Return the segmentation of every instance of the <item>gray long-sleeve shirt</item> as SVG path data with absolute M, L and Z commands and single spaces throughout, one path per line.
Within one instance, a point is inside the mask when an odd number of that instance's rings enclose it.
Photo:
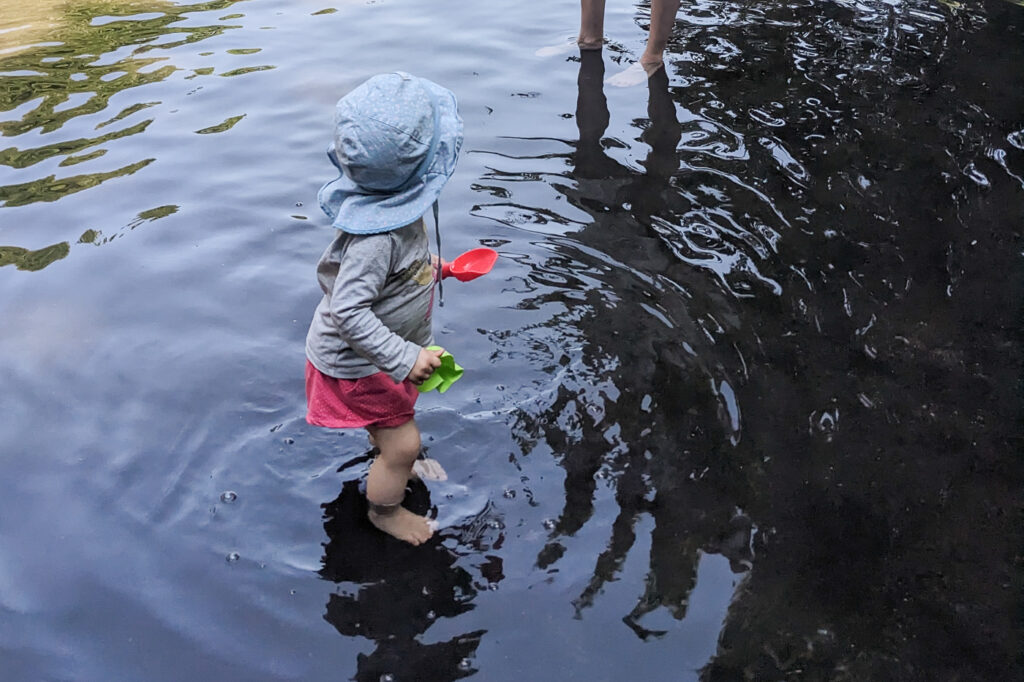
M 356 379 L 382 370 L 398 383 L 407 377 L 417 359 L 420 348 L 432 344 L 431 311 L 434 276 L 423 220 L 418 221 L 388 233 L 357 235 L 341 232 L 323 254 L 317 266 L 318 279 L 324 295 L 315 312 L 306 338 L 306 354 L 311 363 L 323 373 L 337 378 Z

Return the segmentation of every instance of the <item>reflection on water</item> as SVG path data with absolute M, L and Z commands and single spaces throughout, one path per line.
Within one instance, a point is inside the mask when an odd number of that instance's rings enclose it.
M 746 297 L 744 273 L 756 272 L 756 250 L 748 247 L 734 279 L 721 258 L 684 258 L 653 224 L 689 223 L 700 193 L 706 198 L 717 175 L 680 175 L 678 146 L 684 135 L 664 70 L 655 74 L 648 83 L 646 119 L 639 137 L 650 150 L 635 168 L 615 160 L 606 152 L 604 135 L 610 116 L 603 90 L 604 62 L 600 52 L 580 54 L 576 116 L 580 139 L 564 157 L 572 183 L 552 183 L 574 207 L 590 212 L 594 221 L 566 238 L 556 240 L 556 255 L 537 265 L 533 274 L 543 293 L 523 300 L 521 308 L 566 308 L 564 313 L 552 312 L 541 327 L 527 331 L 530 346 L 552 354 L 542 362 L 561 369 L 555 399 L 540 412 L 521 411 L 514 429 L 527 453 L 537 439 L 544 439 L 565 468 L 565 506 L 536 562 L 541 569 L 556 565 L 566 551 L 560 538 L 576 535 L 592 517 L 596 485 L 610 479 L 619 511 L 610 529 L 606 548 L 597 559 L 593 577 L 574 602 L 578 611 L 590 607 L 608 582 L 614 581 L 637 539 L 635 529 L 643 514 L 653 517 L 648 575 L 641 595 L 624 620 L 642 639 L 667 633 L 644 626 L 644 617 L 663 607 L 678 620 L 685 619 L 701 553 L 722 553 L 739 574 L 749 569 L 751 520 L 738 511 L 749 497 L 744 474 L 722 447 L 741 441 L 740 417 L 731 385 L 742 377 L 742 360 L 733 349 L 715 350 L 715 338 L 738 331 L 723 329 L 715 316 L 727 323 L 736 316 L 727 298 L 719 295 L 699 303 L 688 291 L 702 289 L 698 268 L 682 269 L 673 257 L 689 265 L 705 266 L 731 292 Z M 737 253 L 737 246 L 721 240 L 704 242 L 700 251 L 714 256 Z M 522 345 L 522 332 L 512 339 Z M 500 347 L 510 342 L 495 338 Z
M 456 564 L 457 556 L 436 538 L 421 548 L 414 548 L 382 534 L 368 522 L 366 500 L 358 480 L 345 481 L 337 499 L 325 505 L 324 529 L 328 535 L 320 574 L 325 580 L 354 585 L 353 592 L 341 589 L 330 594 L 324 617 L 344 637 L 361 637 L 373 641 L 377 648 L 369 655 L 359 655 L 355 680 L 373 682 L 383 679 L 447 682 L 477 673 L 472 658 L 485 631 L 473 631 L 439 642 L 424 644 L 417 640 L 439 619 L 452 619 L 470 610 L 478 589 L 470 573 Z M 404 504 L 418 513 L 426 514 L 430 508 L 429 494 L 422 482 L 415 482 Z M 492 571 L 482 577 L 494 582 L 498 577 Z
M 520 287 L 528 293 L 518 308 L 545 312 L 542 323 L 490 334 L 505 358 L 526 358 L 555 375 L 555 384 L 537 383 L 539 399 L 522 403 L 513 429 L 526 456 L 544 442 L 565 470 L 565 505 L 536 561 L 541 569 L 574 559 L 568 542 L 592 521 L 600 488 L 610 484 L 618 511 L 589 583 L 573 601 L 580 614 L 621 574 L 641 519 L 652 518 L 648 575 L 624 621 L 644 640 L 668 631 L 646 624 L 659 609 L 685 619 L 701 554 L 721 553 L 735 572 L 746 573 L 726 623 L 718 656 L 702 671 L 707 680 L 763 679 L 851 670 L 849 679 L 894 679 L 918 664 L 968 671 L 1005 669 L 1013 655 L 1009 608 L 992 593 L 977 606 L 975 625 L 1001 623 L 997 660 L 954 661 L 929 621 L 956 622 L 955 604 L 982 598 L 975 577 L 909 586 L 945 559 L 951 535 L 964 542 L 964 518 L 948 498 L 975 499 L 990 482 L 955 477 L 975 456 L 949 434 L 985 422 L 988 448 L 1005 455 L 1019 403 L 992 379 L 1019 358 L 968 351 L 994 331 L 998 347 L 1009 348 L 1007 305 L 1017 294 L 984 281 L 992 261 L 1012 270 L 1015 212 L 1022 205 L 1021 156 L 1004 164 L 1024 98 L 1012 82 L 1020 64 L 992 47 L 1004 31 L 1020 40 L 1023 18 L 999 5 L 944 10 L 921 3 L 734 4 L 697 2 L 683 7 L 663 71 L 648 81 L 647 117 L 632 121 L 635 142 L 606 136 L 611 116 L 603 87 L 606 55 L 580 54 L 575 141 L 525 137 L 492 150 L 475 215 L 525 232 L 547 251 Z M 983 51 L 987 85 L 973 81 L 960 56 Z M 843 653 L 837 643 L 855 640 L 888 652 L 866 659 Z M 970 561 L 1005 543 L 997 532 L 971 541 Z M 993 555 L 982 580 L 991 586 L 1005 568 Z M 930 509 L 928 520 L 906 515 L 909 503 Z M 936 418 L 946 420 L 945 437 L 931 436 Z M 614 60 L 623 48 L 612 43 L 606 50 Z M 965 318 L 989 331 L 972 332 Z
M 32 251 L 17 247 L 0 247 L 0 266 L 13 264 L 20 270 L 26 270 L 31 271 L 40 270 L 55 261 L 66 257 L 69 252 L 70 247 L 67 242 L 61 242 L 44 248 Z
M 8 146 L 0 150 L 0 164 L 16 171 L 0 176 L 0 206 L 15 207 L 40 202 L 55 202 L 61 198 L 140 171 L 157 160 L 150 156 L 128 163 L 102 166 L 110 144 L 145 132 L 155 119 L 150 118 L 108 129 L 161 102 L 134 102 L 91 126 L 102 134 L 69 138 L 63 131 L 78 119 L 107 111 L 114 96 L 164 80 L 179 69 L 161 52 L 216 36 L 234 27 L 224 21 L 241 15 L 222 16 L 218 23 L 197 26 L 181 24 L 193 14 L 228 9 L 239 0 L 181 4 L 160 0 L 141 2 L 72 0 L 68 2 L 15 3 L 0 30 L 0 113 L 8 112 L 0 122 L 0 134 Z M 68 254 L 69 245 L 65 242 L 35 251 L 13 246 L 3 247 L 5 255 L 0 264 L 16 264 L 20 269 L 37 270 Z M 197 132 L 211 133 L 227 131 L 245 115 L 241 115 Z M 225 77 L 273 67 L 257 66 L 223 72 Z M 62 168 L 97 166 L 97 170 L 70 174 Z M 74 126 L 74 134 L 82 135 L 85 126 Z M 146 147 L 136 144 L 136 154 Z
M 538 58 L 544 31 L 577 27 L 578 1 L 511 4 L 498 26 L 487 3 L 347 2 L 157 3 L 25 3 L 0 34 L 0 223 L 2 299 L 0 426 L 0 558 L 0 658 L 10 679 L 476 679 L 933 680 L 1017 679 L 1020 432 L 1020 217 L 1024 200 L 1023 10 L 1002 0 L 967 5 L 920 0 L 693 1 L 682 6 L 662 73 L 630 91 L 604 83 L 642 50 L 647 3 L 610 10 L 605 51 Z M 457 391 L 423 397 L 419 417 L 427 445 L 449 472 L 449 481 L 413 486 L 408 503 L 445 521 L 435 541 L 414 551 L 369 529 L 358 484 L 335 461 L 365 447 L 365 436 L 312 429 L 303 422 L 302 335 L 318 293 L 311 268 L 329 238 L 313 200 L 326 169 L 322 149 L 335 96 L 376 70 L 417 67 L 457 91 L 467 126 L 467 151 L 446 191 L 446 245 L 492 245 L 503 254 L 491 275 L 453 293 L 435 328 L 468 369 Z M 388 45 L 396 61 L 382 64 L 381 35 L 404 37 Z

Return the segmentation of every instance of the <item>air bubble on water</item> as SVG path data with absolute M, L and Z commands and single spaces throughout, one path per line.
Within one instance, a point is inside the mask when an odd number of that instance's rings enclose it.
M 226 557 L 226 561 L 230 563 L 238 561 L 240 558 L 240 554 L 237 552 L 230 552 Z
M 294 444 L 295 440 L 292 438 L 288 437 L 283 440 L 284 443 L 289 445 Z
M 496 582 L 492 582 L 488 584 L 488 589 L 491 591 L 495 591 L 499 590 L 499 584 Z
M 504 528 L 504 524 L 498 519 L 494 519 L 488 523 L 489 527 L 493 529 L 500 530 Z
M 553 519 L 545 519 L 543 522 L 543 527 L 547 530 L 553 530 L 556 526 L 556 521 Z
M 385 673 L 380 676 L 379 681 L 382 682 L 395 682 L 396 679 L 394 675 L 390 673 Z
M 503 493 L 503 497 L 507 499 L 514 499 L 516 496 L 516 491 L 513 489 L 505 489 Z
M 223 492 L 220 496 L 220 500 L 225 503 L 231 503 L 237 500 L 237 495 L 234 491 L 228 490 Z
M 295 206 L 298 207 L 302 207 L 303 205 L 303 203 L 301 202 L 295 202 Z
M 468 658 L 464 658 L 458 663 L 458 668 L 463 671 L 469 671 L 472 667 L 472 661 Z
M 839 412 L 837 408 L 832 410 L 818 411 L 812 412 L 809 418 L 810 433 L 818 432 L 825 438 L 826 442 L 831 442 L 839 427 Z

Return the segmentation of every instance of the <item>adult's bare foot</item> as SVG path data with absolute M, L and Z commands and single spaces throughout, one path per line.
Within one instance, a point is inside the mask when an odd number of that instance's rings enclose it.
M 570 37 L 565 40 L 556 44 L 542 47 L 536 50 L 534 54 L 539 57 L 550 57 L 570 53 L 575 47 L 575 40 Z
M 433 529 L 431 521 L 425 517 L 418 515 L 399 505 L 390 506 L 372 505 L 367 515 L 370 521 L 375 527 L 398 539 L 413 545 L 419 545 L 429 540 L 433 533 Z
M 661 60 L 646 62 L 642 60 L 634 63 L 624 70 L 607 78 L 605 82 L 610 85 L 617 87 L 632 87 L 646 82 L 655 73 L 665 66 Z

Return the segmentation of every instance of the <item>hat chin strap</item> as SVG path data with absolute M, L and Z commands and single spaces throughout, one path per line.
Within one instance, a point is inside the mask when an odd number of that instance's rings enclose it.
M 433 204 L 433 213 L 435 225 L 435 233 L 437 245 L 438 257 L 436 269 L 436 279 L 439 293 L 438 300 L 438 307 L 443 307 L 444 303 L 443 294 L 442 262 L 441 249 L 441 240 L 439 226 L 439 205 L 437 199 Z

